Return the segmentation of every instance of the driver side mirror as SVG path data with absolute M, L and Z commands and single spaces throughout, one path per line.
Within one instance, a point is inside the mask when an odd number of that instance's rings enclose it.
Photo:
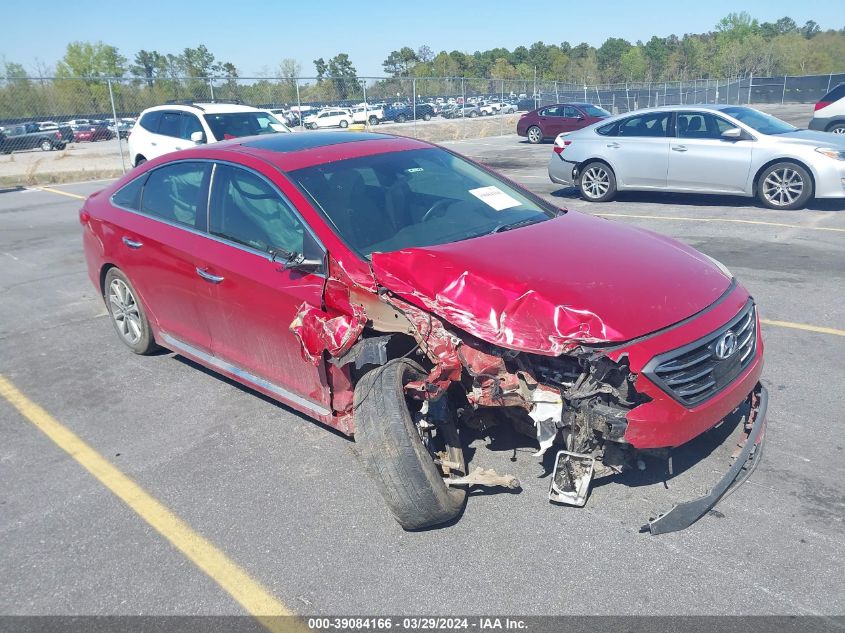
M 205 144 L 206 140 L 204 132 L 200 131 L 196 131 L 191 133 L 190 140 L 196 144 Z
M 736 127 L 725 130 L 721 135 L 721 138 L 725 140 L 739 140 L 743 138 L 743 132 L 741 128 Z

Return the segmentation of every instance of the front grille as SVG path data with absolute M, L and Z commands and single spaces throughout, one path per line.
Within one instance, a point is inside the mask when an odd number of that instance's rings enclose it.
M 645 375 L 681 403 L 688 406 L 696 405 L 715 395 L 734 381 L 751 363 L 755 356 L 757 338 L 756 327 L 756 313 L 754 303 L 750 299 L 748 304 L 728 323 L 713 333 L 693 343 L 660 355 L 651 360 L 643 371 Z

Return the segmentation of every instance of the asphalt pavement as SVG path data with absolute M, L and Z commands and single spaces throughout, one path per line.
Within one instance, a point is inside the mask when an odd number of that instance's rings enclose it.
M 473 492 L 461 519 L 447 528 L 406 533 L 394 522 L 357 460 L 354 442 L 172 353 L 138 358 L 119 342 L 85 270 L 77 215 L 81 200 L 104 183 L 55 186 L 52 191 L 25 189 L 0 192 L 0 375 L 221 552 L 289 610 L 301 614 L 845 614 L 845 505 L 841 391 L 845 376 L 845 202 L 814 202 L 807 211 L 774 212 L 744 198 L 665 194 L 621 194 L 616 202 L 592 205 L 547 180 L 545 169 L 551 145 L 532 146 L 512 135 L 447 144 L 487 164 L 559 205 L 673 236 L 723 261 L 754 295 L 765 323 L 766 366 L 763 379 L 771 394 L 765 458 L 750 479 L 689 530 L 653 538 L 638 531 L 645 520 L 676 502 L 704 492 L 725 466 L 717 445 L 723 429 L 692 447 L 706 460 L 683 465 L 672 479 L 654 462 L 645 474 L 596 486 L 586 508 L 558 507 L 547 502 L 548 466 L 531 456 L 533 443 L 500 431 L 472 440 L 472 464 L 516 474 L 524 484 L 521 492 Z M 232 595 L 5 400 L 0 402 L 0 614 L 124 615 L 243 614 L 245 608 Z

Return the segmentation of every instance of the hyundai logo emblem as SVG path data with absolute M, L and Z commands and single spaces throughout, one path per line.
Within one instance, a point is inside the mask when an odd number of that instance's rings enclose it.
M 727 359 L 736 352 L 738 345 L 738 340 L 736 334 L 732 331 L 728 330 L 717 342 L 715 348 L 715 354 L 716 358 L 723 360 Z

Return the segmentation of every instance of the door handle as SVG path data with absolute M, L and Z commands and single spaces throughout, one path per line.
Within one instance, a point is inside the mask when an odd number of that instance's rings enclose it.
M 224 277 L 214 275 L 208 272 L 205 269 L 197 267 L 196 270 L 197 274 L 202 278 L 214 284 L 218 284 L 224 280 Z
M 155 146 L 158 144 L 155 142 L 151 142 L 150 144 L 151 146 Z
M 679 146 L 674 146 L 673 145 L 672 150 L 678 152 L 686 152 L 687 150 L 686 146 L 682 145 L 677 145 Z
M 619 148 L 620 146 L 620 144 L 614 142 L 612 143 L 608 143 L 606 146 L 609 148 Z
M 124 236 L 122 239 L 123 243 L 128 247 L 132 249 L 138 249 L 142 247 L 142 242 L 136 241 L 128 237 Z

